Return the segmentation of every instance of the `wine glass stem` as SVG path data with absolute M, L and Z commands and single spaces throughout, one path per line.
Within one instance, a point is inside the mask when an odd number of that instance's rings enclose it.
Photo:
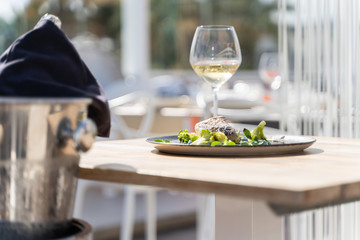
M 212 86 L 213 96 L 213 115 L 214 117 L 218 116 L 218 97 L 219 87 L 217 86 Z

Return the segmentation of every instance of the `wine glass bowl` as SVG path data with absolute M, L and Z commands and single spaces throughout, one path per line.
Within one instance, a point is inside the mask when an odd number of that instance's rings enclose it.
M 266 89 L 271 90 L 276 90 L 280 87 L 281 81 L 279 74 L 278 54 L 275 52 L 263 52 L 261 56 L 259 62 L 259 68 L 258 66 L 259 75 Z
M 196 30 L 193 39 L 190 52 L 190 64 L 198 76 L 211 85 L 213 93 L 213 115 L 217 117 L 217 94 L 221 86 L 234 75 L 241 63 L 241 52 L 239 42 L 234 27 L 230 26 L 210 25 L 212 26 L 199 26 Z

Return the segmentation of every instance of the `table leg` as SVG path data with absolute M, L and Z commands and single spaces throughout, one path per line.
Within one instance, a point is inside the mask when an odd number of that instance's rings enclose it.
M 282 218 L 273 213 L 266 203 L 233 197 L 216 195 L 215 208 L 216 219 L 215 222 L 215 239 L 238 240 L 242 239 L 251 240 L 282 240 Z
M 197 199 L 197 240 L 215 240 L 215 195 L 213 194 L 198 194 Z
M 252 240 L 360 240 L 360 201 L 345 203 L 337 205 L 330 205 L 325 207 L 285 214 L 281 216 L 276 214 L 266 203 L 262 202 L 232 197 L 220 196 L 216 195 L 216 201 L 215 210 L 216 218 L 215 223 L 216 239 L 237 240 L 241 239 Z

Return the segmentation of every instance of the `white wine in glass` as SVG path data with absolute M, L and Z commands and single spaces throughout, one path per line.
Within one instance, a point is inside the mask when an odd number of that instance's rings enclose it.
M 241 63 L 241 52 L 239 42 L 234 27 L 230 26 L 224 26 L 212 25 L 210 26 L 198 26 L 195 32 L 190 52 L 190 63 L 197 75 L 207 82 L 210 83 L 213 91 L 213 116 L 217 116 L 218 101 L 217 96 L 220 87 L 234 75 Z

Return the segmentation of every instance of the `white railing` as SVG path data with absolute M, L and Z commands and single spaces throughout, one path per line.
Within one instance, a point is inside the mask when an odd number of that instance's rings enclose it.
M 360 23 L 359 12 L 360 2 L 356 0 L 278 0 L 279 18 L 279 46 L 281 74 L 283 84 L 282 89 L 282 102 L 284 103 L 281 127 L 290 134 L 305 134 L 310 135 L 355 138 L 360 138 Z M 338 205 L 331 205 L 322 208 L 285 215 L 283 225 L 286 230 L 283 237 L 284 240 L 356 240 L 360 237 L 359 221 L 360 217 L 360 201 Z
M 360 31 L 360 21 L 359 14 L 360 2 L 356 0 L 278 0 L 279 12 L 279 50 L 281 58 L 280 62 L 282 79 L 284 84 L 282 88 L 282 99 L 285 104 L 281 127 L 288 132 L 294 134 L 306 134 L 313 135 L 358 138 L 360 137 Z

